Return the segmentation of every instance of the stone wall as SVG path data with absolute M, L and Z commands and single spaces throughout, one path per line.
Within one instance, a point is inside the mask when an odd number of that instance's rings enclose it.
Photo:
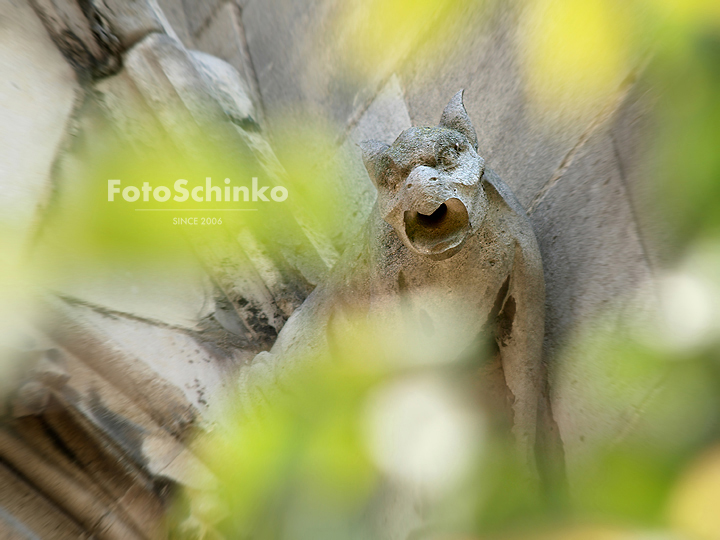
M 529 108 L 524 88 L 522 39 L 518 35 L 523 6 L 503 4 L 488 17 L 481 9 L 470 13 L 471 22 L 455 34 L 456 42 L 445 45 L 452 53 L 442 67 L 432 65 L 421 39 L 411 54 L 367 84 L 332 93 L 342 73 L 338 68 L 338 54 L 322 43 L 340 2 L 275 0 L 261 3 L 248 0 L 238 9 L 230 4 L 184 10 L 189 35 L 201 49 L 233 62 L 238 69 L 245 69 L 246 56 L 221 50 L 227 42 L 246 44 L 255 74 L 259 95 L 266 114 L 311 109 L 349 135 L 363 126 L 363 114 L 389 123 L 381 127 L 388 142 L 410 123 L 414 125 L 435 125 L 446 102 L 458 89 L 465 88 L 464 102 L 479 134 L 479 154 L 509 185 L 529 213 L 542 249 L 547 289 L 546 357 L 552 380 L 564 383 L 552 389 L 553 409 L 570 464 L 595 442 L 625 432 L 627 410 L 583 410 L 584 381 L 603 371 L 577 352 L 565 354 L 564 346 L 576 332 L 601 328 L 595 320 L 611 308 L 621 310 L 636 301 L 637 289 L 650 278 L 659 258 L 642 227 L 639 195 L 642 185 L 640 130 L 647 129 L 649 100 L 630 71 L 607 101 L 584 109 L 581 116 L 545 124 Z M 232 38 L 224 38 L 220 26 L 233 20 Z M 637 408 L 651 389 L 639 389 Z M 611 372 L 603 384 L 613 385 Z M 377 111 L 380 98 L 388 103 Z
M 500 4 L 492 10 L 474 10 L 452 36 L 442 63 L 432 62 L 433 42 L 426 34 L 415 36 L 405 54 L 376 66 L 370 77 L 348 77 L 341 37 L 334 34 L 334 18 L 359 3 L 336 0 L 161 0 L 118 11 L 103 11 L 103 6 L 122 2 L 97 3 L 99 13 L 113 13 L 117 42 L 100 42 L 86 18 L 59 2 L 0 0 L 0 115 L 0 212 L 3 229 L 2 259 L 10 269 L 45 237 L 47 208 L 62 209 L 64 194 L 92 146 L 97 123 L 123 124 L 132 114 L 112 107 L 134 100 L 156 107 L 145 84 L 153 75 L 164 33 L 179 65 L 197 65 L 184 50 L 198 50 L 220 58 L 237 70 L 241 87 L 232 90 L 248 100 L 247 110 L 270 145 L 283 118 L 311 114 L 335 130 L 338 161 L 343 164 L 342 193 L 352 193 L 347 229 L 357 228 L 368 214 L 375 194 L 354 143 L 371 137 L 390 142 L 409 125 L 435 125 L 448 99 L 463 87 L 466 106 L 479 134 L 479 152 L 513 190 L 530 215 L 542 251 L 547 289 L 545 360 L 549 368 L 552 407 L 572 479 L 595 442 L 620 438 L 632 428 L 656 382 L 635 390 L 636 402 L 619 407 L 587 408 L 584 397 L 591 384 L 616 385 L 602 358 L 591 358 L 573 346 L 573 335 L 590 330 L 613 333 L 623 322 L 618 313 L 636 308 L 638 290 L 652 275 L 659 261 L 639 210 L 642 181 L 640 134 L 647 127 L 647 99 L 634 71 L 625 74 L 605 101 L 585 106 L 580 114 L 546 122 L 529 107 L 523 77 L 523 42 L 519 36 L 524 4 Z M 224 257 L 204 251 L 189 271 L 177 276 L 136 275 L 122 269 L 100 277 L 79 267 L 78 278 L 39 304 L 52 321 L 22 354 L 43 358 L 56 349 L 68 355 L 60 379 L 72 381 L 72 393 L 50 384 L 50 390 L 38 390 L 41 399 L 16 397 L 12 434 L 0 436 L 0 473 L 9 479 L 0 483 L 0 517 L 13 538 L 33 537 L 22 522 L 43 538 L 80 537 L 80 530 L 104 537 L 144 537 L 152 520 L 130 495 L 130 486 L 145 485 L 138 492 L 159 508 L 158 477 L 184 483 L 179 463 L 192 459 L 183 449 L 186 425 L 204 414 L 210 401 L 228 386 L 226 375 L 269 344 L 247 338 L 257 328 L 247 321 L 248 301 L 267 317 L 274 333 L 338 256 L 349 237 L 325 238 L 294 214 L 288 218 L 312 253 L 307 260 L 275 259 L 230 238 L 226 253 L 251 263 L 252 277 L 228 266 Z M 49 489 L 36 496 L 37 470 L 11 461 L 27 446 L 50 462 L 54 451 L 38 441 L 78 437 L 77 433 L 116 445 L 111 456 L 133 456 L 91 513 L 78 510 L 78 493 L 64 494 L 76 502 L 64 506 L 62 493 Z M 106 481 L 92 469 L 92 455 L 60 466 L 61 473 L 81 487 Z M 18 315 L 28 304 L 20 293 L 1 312 L 8 336 L 33 334 Z M 256 161 L 266 168 L 253 131 L 229 125 L 235 145 L 253 149 Z M 84 56 L 58 46 L 59 29 L 68 29 L 86 45 Z M 172 65 L 162 64 L 167 97 L 195 85 L 174 78 Z M 210 96 L 204 110 L 230 111 L 220 98 Z M 8 379 L 34 385 L 38 376 L 22 372 Z M 22 505 L 7 494 L 27 491 L 32 504 Z M 123 432 L 109 420 L 112 411 L 122 411 Z M 39 435 L 20 419 L 41 418 Z M 154 110 L 161 131 L 171 132 L 161 111 Z M 288 293 L 288 284 L 300 281 L 303 289 Z M 47 516 L 47 524 L 31 518 L 39 513 Z M 70 422 L 76 431 L 60 432 Z

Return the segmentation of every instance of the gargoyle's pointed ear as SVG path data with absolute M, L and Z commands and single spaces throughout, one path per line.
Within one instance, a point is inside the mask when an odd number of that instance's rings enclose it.
M 371 179 L 377 188 L 377 179 L 382 167 L 381 159 L 382 155 L 389 147 L 388 145 L 376 140 L 362 141 L 359 145 L 362 152 L 363 161 L 366 169 Z
M 438 126 L 455 130 L 465 135 L 476 150 L 478 147 L 477 135 L 463 103 L 463 96 L 464 90 L 460 90 L 450 101 L 444 110 Z

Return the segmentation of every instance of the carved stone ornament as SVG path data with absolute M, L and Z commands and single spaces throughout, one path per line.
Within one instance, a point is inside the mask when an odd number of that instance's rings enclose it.
M 536 238 L 524 211 L 505 183 L 487 166 L 477 152 L 477 135 L 463 104 L 462 90 L 450 100 L 437 127 L 413 127 L 404 131 L 391 145 L 371 140 L 362 144 L 364 164 L 378 191 L 377 202 L 357 241 L 351 244 L 326 281 L 316 289 L 286 323 L 270 353 L 260 353 L 242 375 L 242 389 L 248 411 L 257 406 L 252 396 L 267 395 L 269 388 L 283 388 L 295 366 L 334 348 L 337 321 L 359 316 L 363 320 L 373 318 L 379 332 L 394 333 L 401 339 L 414 339 L 402 333 L 417 320 L 419 335 L 437 334 L 438 339 L 451 340 L 446 354 L 457 356 L 468 350 L 477 350 L 476 367 L 481 370 L 482 390 L 494 402 L 500 401 L 516 439 L 529 464 L 532 460 L 538 409 L 544 378 L 541 356 L 544 331 L 544 289 L 543 268 Z M 484 335 L 491 346 L 472 349 Z

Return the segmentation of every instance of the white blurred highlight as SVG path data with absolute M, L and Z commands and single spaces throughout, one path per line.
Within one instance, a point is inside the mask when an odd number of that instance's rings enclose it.
M 484 424 L 483 419 L 464 405 L 450 386 L 434 376 L 418 375 L 386 384 L 369 397 L 365 416 L 366 438 L 370 453 L 378 467 L 392 478 L 441 494 L 457 485 L 470 468 L 479 451 Z
M 662 330 L 661 334 L 668 345 L 674 348 L 694 347 L 706 342 L 711 334 L 716 309 L 714 303 L 714 293 L 712 285 L 701 278 L 688 273 L 679 273 L 666 276 L 660 280 L 659 285 Z

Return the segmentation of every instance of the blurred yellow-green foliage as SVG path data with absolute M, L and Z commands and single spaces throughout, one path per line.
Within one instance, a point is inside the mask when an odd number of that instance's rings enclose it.
M 578 407 L 628 410 L 627 431 L 619 439 L 587 441 L 591 450 L 576 464 L 568 494 L 562 478 L 551 478 L 541 490 L 528 478 L 510 440 L 492 431 L 472 400 L 466 367 L 452 361 L 458 352 L 419 333 L 404 335 L 400 341 L 358 325 L 346 336 L 331 369 L 323 358 L 307 359 L 313 367 L 299 373 L 290 391 L 262 406 L 258 416 L 249 419 L 238 405 L 228 402 L 226 420 L 197 445 L 218 483 L 188 495 L 178 508 L 179 522 L 191 508 L 198 528 L 213 527 L 230 538 L 334 540 L 391 537 L 397 520 L 416 512 L 435 524 L 415 536 L 419 539 L 502 538 L 602 540 L 665 538 L 716 540 L 720 538 L 720 258 L 720 6 L 719 0 L 525 0 L 512 4 L 518 15 L 517 55 L 529 106 L 543 123 L 568 118 L 585 121 L 622 96 L 630 80 L 653 91 L 652 131 L 646 145 L 647 219 L 657 224 L 668 250 L 650 316 L 627 324 L 624 332 L 600 336 L 578 332 L 570 350 L 582 350 L 585 357 L 602 359 L 603 372 L 590 382 Z M 116 143 L 105 146 L 90 133 L 76 148 L 80 168 L 69 162 L 60 191 L 40 235 L 49 238 L 29 269 L 16 263 L 0 268 L 2 315 L 15 314 L 25 285 L 55 283 L 81 268 L 119 264 L 183 264 L 185 240 L 161 213 L 127 217 L 143 204 L 107 203 L 107 178 L 122 178 L 124 184 L 140 185 L 144 181 L 171 186 L 178 177 L 200 185 L 208 175 L 221 187 L 225 177 L 245 186 L 252 176 L 287 183 L 291 193 L 287 206 L 295 205 L 321 230 L 330 233 L 344 225 L 335 205 L 334 169 L 318 172 L 305 149 L 333 146 L 325 127 L 311 122 L 278 130 L 273 147 L 288 176 L 271 179 L 252 162 L 236 159 L 198 141 L 194 157 L 168 143 L 144 158 Z M 443 0 L 371 0 L 344 3 L 334 20 L 350 75 L 364 79 L 396 67 L 424 40 L 436 40 L 438 51 L 448 51 L 471 10 L 486 10 L 489 19 L 499 3 Z M 286 235 L 284 211 L 269 204 L 258 218 L 251 212 L 228 219 L 265 237 Z M 650 381 L 655 389 L 638 401 L 637 388 Z M 436 365 L 425 358 L 442 358 Z
M 566 354 L 579 350 L 604 371 L 589 381 L 577 407 L 624 410 L 625 430 L 612 438 L 586 441 L 589 451 L 573 463 L 570 487 L 560 478 L 550 479 L 543 492 L 527 482 L 509 441 L 487 429 L 481 417 L 475 417 L 477 434 L 470 442 L 474 456 L 464 464 L 460 480 L 434 490 L 419 512 L 435 524 L 412 537 L 439 539 L 496 538 L 604 540 L 654 538 L 705 540 L 720 539 L 718 453 L 720 439 L 720 200 L 720 3 L 712 0 L 528 0 L 516 3 L 519 15 L 518 52 L 528 104 L 544 123 L 564 118 L 584 122 L 623 97 L 631 85 L 652 90 L 652 129 L 646 142 L 647 219 L 658 223 L 666 268 L 658 270 L 647 313 L 623 320 L 623 332 L 598 335 L 578 331 Z M 404 439 L 418 441 L 414 450 L 434 447 L 421 437 L 412 440 L 412 419 L 392 425 L 407 410 L 424 411 L 418 398 L 440 388 L 438 405 L 449 395 L 462 396 L 468 376 L 452 360 L 438 365 L 414 365 L 411 358 L 392 363 L 393 369 L 376 360 L 380 350 L 404 351 L 409 358 L 424 357 L 413 345 L 432 348 L 420 335 L 388 344 L 381 334 L 355 331 L 332 369 L 312 369 L 298 379 L 298 389 L 268 407 L 259 422 L 234 414 L 204 442 L 203 455 L 221 480 L 220 496 L 227 512 L 215 525 L 230 537 L 277 538 L 375 538 L 391 535 L 392 519 L 405 512 L 394 495 L 413 497 L 413 453 Z M 354 76 L 371 77 L 367 70 L 398 65 L 422 39 L 436 39 L 439 51 L 456 36 L 446 30 L 461 27 L 468 10 L 487 10 L 489 18 L 495 3 L 382 1 L 349 2 L 336 19 Z M 378 454 L 372 429 L 394 433 Z M 372 403 L 383 403 L 374 417 Z M 600 317 L 617 318 L 611 309 Z M 433 425 L 428 417 L 417 425 Z

